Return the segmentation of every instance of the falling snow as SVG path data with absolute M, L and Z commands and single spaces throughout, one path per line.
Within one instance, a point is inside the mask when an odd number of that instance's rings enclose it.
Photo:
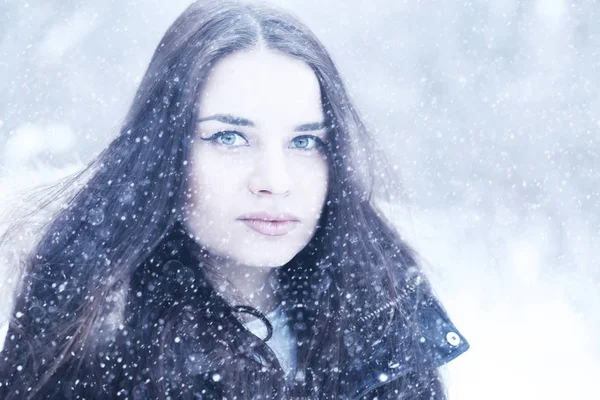
M 470 351 L 442 368 L 451 399 L 487 399 L 526 398 L 589 398 L 600 369 L 600 272 L 596 255 L 600 242 L 600 120 L 598 114 L 600 3 L 557 0 L 478 2 L 385 2 L 318 2 L 314 0 L 276 0 L 277 4 L 293 9 L 327 44 L 366 122 L 402 176 L 406 197 L 381 206 L 423 257 L 427 274 L 453 321 L 471 343 Z M 54 0 L 33 4 L 14 2 L 3 5 L 0 20 L 6 39 L 0 43 L 0 134 L 0 212 L 31 206 L 17 194 L 23 188 L 54 182 L 81 169 L 112 140 L 144 72 L 158 38 L 189 1 L 177 0 L 165 3 L 137 0 L 118 2 L 61 2 Z M 115 215 L 105 212 L 111 205 L 100 199 L 76 219 L 84 226 L 98 229 L 98 239 L 109 241 L 113 233 L 106 223 L 136 224 L 137 213 Z M 84 295 L 66 281 L 55 286 L 56 301 L 32 303 L 29 314 L 13 313 L 20 322 L 24 316 L 42 322 L 58 312 L 56 302 Z M 35 232 L 24 230 L 10 249 L 2 249 L 0 290 L 9 292 L 15 286 L 15 272 L 9 268 Z M 174 258 L 159 265 L 163 273 L 173 275 L 169 284 L 197 295 L 199 285 L 194 271 Z M 146 180 L 138 182 L 107 182 L 120 187 L 118 202 L 135 211 L 137 199 L 157 184 Z M 380 343 L 366 342 L 362 332 L 345 330 L 340 345 L 357 359 Z M 225 376 L 199 369 L 200 359 L 207 363 L 212 355 L 195 351 L 182 362 L 189 369 L 219 384 Z M 140 302 L 150 299 L 177 307 L 184 306 L 153 297 L 166 291 L 160 282 L 151 280 L 132 295 Z M 124 339 L 132 336 L 115 311 L 101 323 L 107 338 L 119 331 Z M 318 297 L 336 288 L 331 275 L 314 275 L 307 285 Z M 113 354 L 102 354 L 99 365 L 109 377 L 116 365 L 127 371 L 128 360 Z M 438 338 L 416 337 L 418 344 L 442 343 L 459 347 L 462 338 L 450 330 Z M 117 269 L 119 261 L 85 248 L 86 263 L 101 260 L 107 271 Z M 403 364 L 395 359 L 373 379 L 386 383 Z M 183 331 L 169 337 L 168 342 L 184 347 L 193 336 Z M 157 315 L 148 329 L 163 330 L 170 322 Z M 196 334 L 197 315 L 181 313 L 189 318 L 183 326 Z M 145 398 L 148 382 L 138 382 L 132 397 Z M 4 321 L 12 314 L 9 301 L 0 305 Z M 109 303 L 117 311 L 124 303 L 117 293 Z M 152 139 L 144 135 L 134 140 L 147 147 Z M 80 277 L 105 282 L 113 275 Z M 300 370 L 292 378 L 302 383 L 308 377 Z M 59 243 L 70 232 L 60 232 L 52 239 Z M 41 228 L 51 216 L 43 215 L 38 223 Z M 346 293 L 343 298 L 351 305 L 354 294 Z M 294 327 L 300 331 L 311 328 L 299 322 Z M 375 292 L 382 292 L 385 287 L 374 281 Z M 217 324 L 213 331 L 223 332 L 227 327 Z M 1 220 L 2 231 L 9 221 Z

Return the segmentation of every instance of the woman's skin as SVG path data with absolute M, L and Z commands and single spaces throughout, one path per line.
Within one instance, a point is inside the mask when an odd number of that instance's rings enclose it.
M 324 150 L 319 143 L 327 140 L 320 88 L 316 75 L 307 64 L 269 49 L 259 48 L 235 53 L 218 62 L 209 74 L 198 103 L 199 111 L 197 134 L 189 167 L 191 196 L 186 207 L 186 226 L 200 244 L 214 257 L 219 274 L 227 278 L 231 285 L 215 282 L 215 286 L 228 300 L 240 296 L 250 305 L 265 313 L 276 307 L 272 288 L 267 282 L 269 274 L 292 259 L 313 237 L 326 197 L 328 182 L 328 168 Z M 259 211 L 291 213 L 298 218 L 295 229 L 283 236 L 269 236 L 256 232 L 238 218 L 244 214 Z M 226 121 L 222 118 L 212 118 L 226 115 L 252 122 Z M 214 140 L 204 140 L 221 131 L 231 132 Z

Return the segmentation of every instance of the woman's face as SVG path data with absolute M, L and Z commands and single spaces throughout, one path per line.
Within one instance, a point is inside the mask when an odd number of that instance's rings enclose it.
M 197 133 L 189 166 L 191 195 L 186 206 L 186 227 L 208 251 L 215 255 L 227 258 L 232 263 L 247 266 L 281 266 L 293 258 L 312 238 L 325 201 L 328 184 L 328 166 L 323 145 L 327 139 L 320 89 L 316 75 L 307 64 L 275 51 L 262 49 L 234 53 L 217 63 L 208 75 L 199 102 Z M 276 223 L 256 220 L 280 218 L 295 220 Z

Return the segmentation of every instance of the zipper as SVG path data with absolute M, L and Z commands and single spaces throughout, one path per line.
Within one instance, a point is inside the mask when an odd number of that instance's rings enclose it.
M 378 315 L 382 312 L 393 307 L 397 304 L 398 300 L 394 300 L 389 302 L 388 302 L 369 313 L 363 316 L 359 317 L 359 321 L 363 322 L 374 317 Z
M 359 394 L 354 397 L 351 398 L 351 400 L 359 400 L 374 390 L 399 378 L 405 375 L 404 371 L 403 373 L 399 373 L 394 376 L 393 376 L 382 382 L 380 381 L 369 385 L 365 388 Z
M 393 300 L 386 303 L 369 313 L 358 318 L 362 323 L 379 315 L 383 312 L 392 308 L 398 304 L 398 300 Z M 351 400 L 360 400 L 364 396 L 381 386 L 390 382 L 402 376 L 404 374 L 399 374 L 382 382 L 380 381 L 373 383 L 369 385 L 360 392 L 356 397 L 352 397 Z

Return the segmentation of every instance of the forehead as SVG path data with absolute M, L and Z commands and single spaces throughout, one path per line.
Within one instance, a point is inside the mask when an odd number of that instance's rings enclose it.
M 266 124 L 294 124 L 321 121 L 323 116 L 319 83 L 313 70 L 305 63 L 284 54 L 269 50 L 262 49 L 234 53 L 219 61 L 209 73 L 200 96 L 199 111 L 200 118 L 216 114 L 229 114 L 253 120 L 257 125 Z

